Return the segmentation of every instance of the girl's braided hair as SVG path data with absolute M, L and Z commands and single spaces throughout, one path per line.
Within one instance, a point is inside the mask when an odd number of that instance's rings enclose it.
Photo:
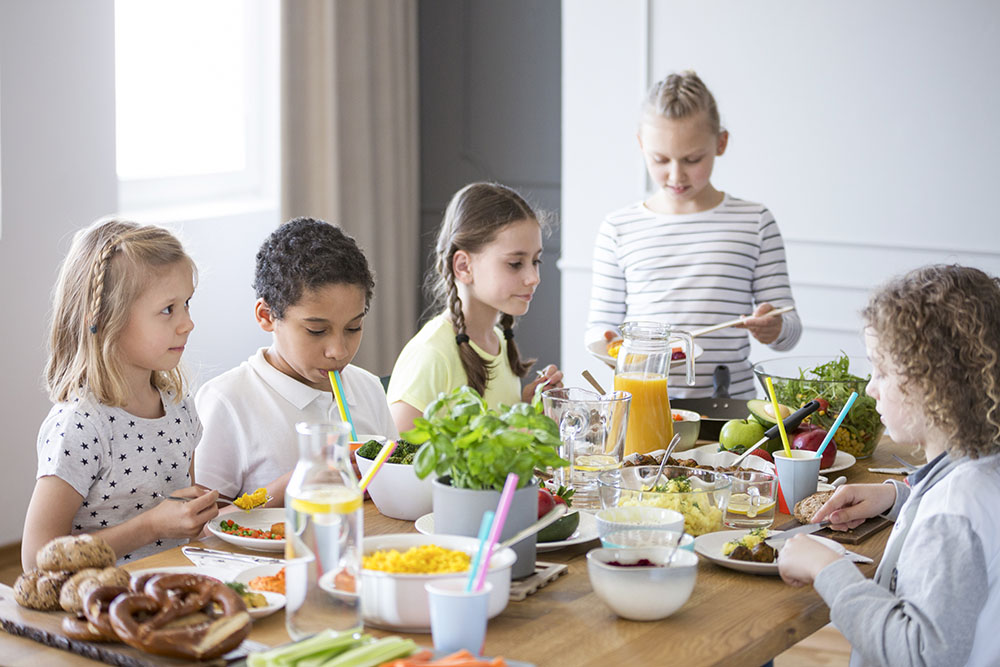
M 671 119 L 682 119 L 703 111 L 706 113 L 710 130 L 717 136 L 723 131 L 716 102 L 711 92 L 695 72 L 689 70 L 671 74 L 651 86 L 643 103 L 643 112 Z
M 134 302 L 152 282 L 170 268 L 180 263 L 196 275 L 195 265 L 175 236 L 164 228 L 113 219 L 104 219 L 77 233 L 61 267 L 54 291 L 49 356 L 45 371 L 46 387 L 53 402 L 67 401 L 89 390 L 103 405 L 124 406 L 130 398 L 120 348 L 120 335 L 127 325 Z M 151 376 L 151 384 L 161 390 L 173 392 L 175 400 L 182 400 L 184 392 L 184 379 L 179 367 L 167 371 L 154 371 Z
M 975 458 L 1000 452 L 1000 280 L 974 268 L 955 265 L 932 265 L 917 269 L 890 281 L 875 292 L 862 312 L 866 325 L 877 338 L 877 351 L 900 376 L 902 391 L 920 405 L 930 425 L 940 430 L 948 440 L 949 451 Z
M 465 186 L 454 195 L 448 205 L 439 232 L 435 249 L 435 272 L 428 277 L 428 287 L 436 306 L 446 308 L 454 327 L 460 358 L 470 387 L 482 394 L 493 375 L 491 365 L 474 350 L 467 335 L 465 320 L 453 270 L 454 255 L 459 250 L 471 253 L 478 252 L 492 241 L 509 224 L 524 220 L 532 220 L 544 225 L 530 205 L 514 189 L 495 183 L 478 182 Z M 522 360 L 514 338 L 514 316 L 502 312 L 500 322 L 506 342 L 508 363 L 516 376 L 525 377 L 536 359 Z

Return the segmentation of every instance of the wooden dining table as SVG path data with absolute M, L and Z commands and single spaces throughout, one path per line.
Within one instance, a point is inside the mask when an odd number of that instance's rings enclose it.
M 699 666 L 716 665 L 758 667 L 829 623 L 829 609 L 812 587 L 795 588 L 783 583 L 779 577 L 749 574 L 724 568 L 703 559 L 699 562 L 696 585 L 690 599 L 678 612 L 660 621 L 638 622 L 619 619 L 595 594 L 589 582 L 585 553 L 599 545 L 597 541 L 539 554 L 539 560 L 567 564 L 568 572 L 520 601 L 511 601 L 503 612 L 489 622 L 484 655 L 504 657 L 541 666 L 639 664 Z M 0 655 L 6 665 L 91 664 L 95 662 L 22 638 L 0 632 Z M 843 474 L 850 483 L 878 482 L 903 476 L 868 472 L 869 467 L 900 467 L 892 453 L 913 460 L 910 450 L 884 439 L 871 458 L 861 460 L 845 471 L 831 474 L 831 479 Z M 272 647 L 289 641 L 284 625 L 283 611 L 255 622 L 249 639 Z M 369 500 L 365 502 L 365 535 L 414 532 L 414 523 L 383 517 Z M 858 566 L 866 576 L 872 577 L 890 531 L 886 528 L 849 549 L 873 558 L 875 563 Z M 130 570 L 191 564 L 178 547 L 156 554 L 126 566 Z M 431 645 L 430 634 L 410 635 L 366 628 L 374 636 L 394 634 L 411 637 L 420 645 Z M 210 548 L 241 551 L 216 537 L 208 537 L 195 543 Z M 789 516 L 779 514 L 774 525 L 789 521 Z

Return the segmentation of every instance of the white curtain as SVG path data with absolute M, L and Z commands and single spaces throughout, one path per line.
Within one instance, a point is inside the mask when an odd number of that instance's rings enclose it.
M 400 349 L 416 329 L 419 291 L 419 199 L 417 45 L 417 9 L 415 0 L 284 0 L 282 14 L 282 219 L 306 215 L 337 223 L 359 242 L 376 274 L 375 298 L 365 324 L 364 341 L 353 363 L 380 375 L 389 373 Z

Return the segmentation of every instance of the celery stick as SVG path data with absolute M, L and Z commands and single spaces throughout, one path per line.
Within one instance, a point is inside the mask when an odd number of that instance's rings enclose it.
M 247 656 L 247 667 L 294 667 L 301 661 L 312 657 L 321 656 L 325 660 L 360 644 L 362 641 L 350 635 L 337 634 L 330 630 L 326 630 L 298 642 L 259 653 L 252 653 Z
M 389 636 L 347 651 L 323 663 L 321 667 L 376 667 L 383 663 L 410 655 L 416 650 L 417 646 L 412 640 Z

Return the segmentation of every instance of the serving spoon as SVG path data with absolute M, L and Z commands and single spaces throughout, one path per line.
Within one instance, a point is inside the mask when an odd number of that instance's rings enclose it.
M 546 514 L 536 521 L 509 538 L 499 543 L 496 550 L 511 546 L 530 536 L 553 523 L 567 513 L 567 509 L 566 505 L 560 504 L 556 504 L 556 506 Z
M 657 472 L 651 481 L 647 478 L 642 480 L 642 489 L 640 490 L 639 501 L 641 503 L 643 492 L 652 490 L 656 485 L 662 475 L 662 471 L 667 460 L 679 442 L 681 436 L 679 433 L 675 433 L 664 453 Z M 645 487 L 648 483 L 648 488 Z

